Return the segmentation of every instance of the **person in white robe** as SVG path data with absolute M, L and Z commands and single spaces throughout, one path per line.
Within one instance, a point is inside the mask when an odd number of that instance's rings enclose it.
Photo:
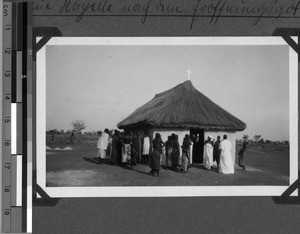
M 129 138 L 126 138 L 124 143 L 122 147 L 122 161 L 121 161 L 123 166 L 126 166 L 129 162 L 131 159 L 131 147 L 130 143 L 131 143 Z
M 190 157 L 189 155 L 190 160 L 189 167 L 192 167 L 193 161 L 193 146 L 195 138 L 195 137 L 194 133 L 191 137 L 191 142 L 190 149 L 189 153 L 190 151 Z
M 150 152 L 150 139 L 148 135 L 145 135 L 143 139 L 143 146 L 142 157 L 142 161 L 146 162 L 148 159 Z
M 225 174 L 234 174 L 234 165 L 231 154 L 231 142 L 227 139 L 227 135 L 224 135 L 223 138 L 222 142 L 220 144 L 220 150 L 221 152 L 220 157 L 220 161 L 219 172 Z
M 204 155 L 203 160 L 204 166 L 206 169 L 210 170 L 212 165 L 213 165 L 213 146 L 211 141 L 212 137 L 210 136 L 207 137 L 209 138 L 205 141 L 204 150 Z
M 106 153 L 109 140 L 109 131 L 108 129 L 104 129 L 106 130 L 102 133 L 101 134 L 97 143 L 98 152 L 97 157 L 98 155 L 98 164 L 103 163 L 103 161 L 106 157 Z

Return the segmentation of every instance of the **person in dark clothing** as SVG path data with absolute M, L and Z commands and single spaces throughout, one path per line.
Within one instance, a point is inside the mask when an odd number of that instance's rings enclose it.
M 73 130 L 70 137 L 70 143 L 73 144 L 75 140 L 75 135 Z
M 124 141 L 124 135 L 122 135 L 119 131 L 119 136 L 117 142 L 116 140 L 117 156 L 117 163 L 119 166 L 122 165 L 122 148 Z
M 175 170 L 177 170 L 177 165 L 178 167 L 179 163 L 180 147 L 178 139 L 178 135 L 174 134 L 172 134 L 172 157 L 171 155 L 172 161 L 172 168 Z
M 195 139 L 194 142 L 192 151 L 193 157 L 193 162 L 196 162 L 197 159 L 197 163 L 203 163 L 203 150 L 201 152 L 201 149 L 203 149 L 203 142 L 199 140 L 201 139 L 200 138 L 199 134 L 197 134 Z
M 165 142 L 166 152 L 166 164 L 167 168 L 171 168 L 172 166 L 172 153 L 173 147 L 172 136 L 168 136 L 168 140 Z
M 118 130 L 116 130 L 115 129 L 114 134 L 112 138 L 112 149 L 111 156 L 110 161 L 111 159 L 111 164 L 115 165 L 116 164 L 118 163 L 118 146 L 120 139 L 120 135 Z
M 187 134 L 186 133 L 184 140 L 183 139 L 182 150 L 182 161 L 181 170 L 180 170 L 181 172 L 186 173 L 188 170 L 188 168 L 190 160 L 190 150 L 191 140 L 189 135 Z
M 139 136 L 137 132 L 136 131 L 133 135 L 132 140 L 132 151 L 134 155 L 133 154 L 134 158 L 134 163 L 132 164 L 137 165 L 135 164 L 140 163 L 140 158 L 139 158 L 140 156 L 139 151 L 140 153 L 139 142 Z
M 219 170 L 220 158 L 220 151 L 219 146 L 220 148 L 221 139 L 220 141 L 221 137 L 219 136 L 217 136 L 217 141 L 214 142 L 213 149 L 213 159 L 214 163 L 216 160 L 217 164 L 217 170 Z
M 242 170 L 246 170 L 245 162 L 246 150 L 248 146 L 248 140 L 247 142 L 248 136 L 246 135 L 243 136 L 244 141 L 243 142 L 242 147 L 239 151 L 238 153 L 239 157 L 239 161 L 238 165 L 243 168 L 242 169 Z
M 158 176 L 159 176 L 160 166 L 160 156 L 162 152 L 162 149 L 165 145 L 161 138 L 161 135 L 158 133 L 156 133 L 155 138 L 153 141 L 153 153 L 152 151 L 150 166 L 151 170 L 150 175 L 154 176 L 155 174 Z

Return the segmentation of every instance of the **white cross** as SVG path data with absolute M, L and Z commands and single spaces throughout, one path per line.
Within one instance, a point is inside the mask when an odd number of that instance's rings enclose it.
M 188 80 L 190 80 L 190 75 L 192 72 L 188 67 L 188 70 L 186 71 L 188 74 Z

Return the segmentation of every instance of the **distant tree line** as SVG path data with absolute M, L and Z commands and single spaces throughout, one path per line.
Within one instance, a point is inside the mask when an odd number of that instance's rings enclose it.
M 289 141 L 280 141 L 264 140 L 261 135 L 254 135 L 252 139 L 248 139 L 249 146 L 247 146 L 251 149 L 262 151 L 269 151 L 273 150 L 278 151 L 284 151 L 289 150 Z M 244 139 L 239 139 L 241 140 L 237 140 L 237 147 L 241 147 L 243 140 Z
M 273 144 L 281 145 L 279 144 L 288 145 L 289 145 L 289 141 L 278 141 L 266 140 L 268 139 L 264 140 L 265 139 L 261 136 L 263 135 L 254 135 L 252 139 L 248 139 L 249 144 L 250 143 L 255 143 L 268 144 L 272 145 Z M 243 141 L 241 140 L 243 139 L 239 140 L 237 141 Z

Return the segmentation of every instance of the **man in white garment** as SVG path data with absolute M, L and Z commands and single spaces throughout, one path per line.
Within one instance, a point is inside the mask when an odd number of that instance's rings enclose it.
M 106 130 L 101 134 L 99 139 L 97 143 L 98 152 L 97 157 L 98 155 L 98 164 L 102 164 L 104 160 L 106 157 L 106 153 L 109 140 L 109 131 L 108 129 L 104 129 Z
M 207 137 L 209 138 L 205 141 L 204 150 L 204 156 L 203 160 L 204 166 L 206 169 L 210 170 L 212 165 L 213 165 L 213 145 L 211 139 L 213 138 L 210 136 Z
M 192 134 L 191 139 L 190 151 L 189 151 L 190 153 L 189 160 L 190 158 L 189 167 L 192 167 L 193 161 L 193 146 L 195 138 L 196 138 L 194 134 Z
M 145 162 L 149 160 L 148 159 L 150 152 L 150 139 L 148 135 L 149 134 L 145 134 L 144 138 L 143 139 L 143 145 L 142 160 L 143 161 Z
M 220 157 L 220 161 L 219 172 L 225 174 L 234 174 L 234 166 L 231 155 L 231 144 L 229 140 L 227 139 L 227 135 L 224 135 L 223 138 L 222 142 L 220 144 L 220 150 L 221 152 Z

